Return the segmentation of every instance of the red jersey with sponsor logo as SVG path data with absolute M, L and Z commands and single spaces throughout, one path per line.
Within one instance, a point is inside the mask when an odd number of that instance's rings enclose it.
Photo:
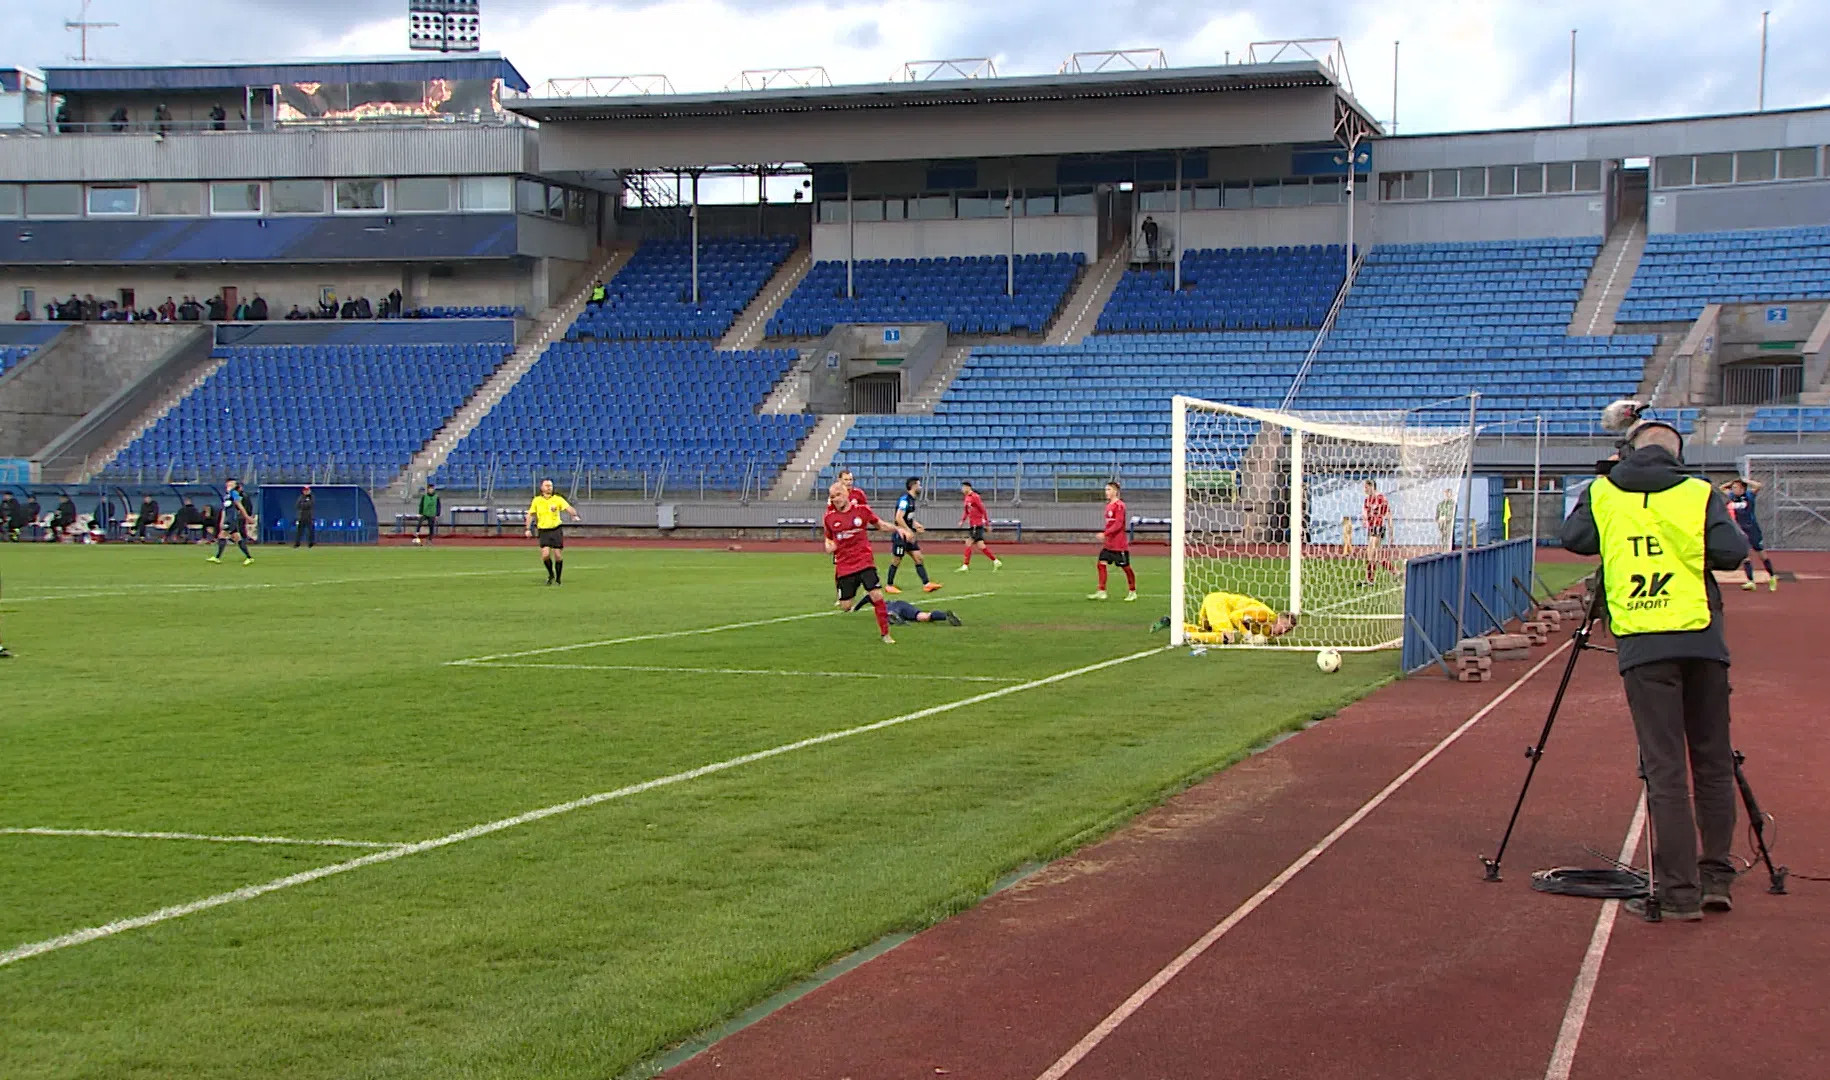
M 962 521 L 969 527 L 989 526 L 990 520 L 981 496 L 976 491 L 964 495 L 963 516 Z
M 835 577 L 843 577 L 874 566 L 874 557 L 869 540 L 869 532 L 880 520 L 868 506 L 854 502 L 849 508 L 842 512 L 829 508 L 824 517 L 823 524 L 825 536 L 836 543 L 835 556 Z
M 860 488 L 854 486 L 848 490 L 850 499 L 854 506 L 869 507 L 868 498 L 865 492 Z
M 1381 493 L 1374 493 L 1364 499 L 1364 515 L 1367 526 L 1371 528 L 1379 528 L 1385 525 L 1390 511 L 1389 504 L 1385 496 Z
M 1115 551 L 1127 551 L 1129 547 L 1126 507 L 1122 499 L 1106 503 L 1102 537 L 1103 548 Z

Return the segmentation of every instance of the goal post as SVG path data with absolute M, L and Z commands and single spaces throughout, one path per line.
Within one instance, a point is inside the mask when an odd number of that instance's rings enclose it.
M 1227 404 L 1178 395 L 1173 399 L 1170 618 L 1173 643 L 1362 650 L 1396 647 L 1403 637 L 1405 567 L 1408 558 L 1452 549 L 1466 538 L 1473 427 L 1467 411 L 1384 411 L 1288 412 Z M 1215 592 L 1244 595 L 1289 618 L 1282 635 L 1255 625 L 1249 633 L 1224 635 L 1200 614 L 1204 600 Z

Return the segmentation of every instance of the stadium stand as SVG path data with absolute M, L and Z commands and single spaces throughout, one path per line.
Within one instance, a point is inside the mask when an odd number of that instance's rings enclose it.
M 1801 228 L 1656 235 L 1649 237 L 1638 270 L 1616 317 L 1617 322 L 1689 321 L 1698 318 L 1706 304 L 1830 298 L 1830 226 Z
M 1165 488 L 1169 482 L 1170 396 L 1180 393 L 1260 407 L 1277 408 L 1314 339 L 1309 331 L 1204 332 L 1180 334 L 1097 335 L 1077 347 L 996 346 L 979 348 L 931 416 L 860 416 L 835 461 L 855 469 L 866 486 L 895 485 L 908 475 L 926 475 L 942 486 L 966 478 L 982 485 L 1009 477 L 1020 460 L 1026 485 L 1095 488 L 1113 474 L 1142 487 Z M 1307 378 L 1296 407 L 1315 410 L 1420 408 L 1449 396 L 1480 390 L 1482 424 L 1574 410 L 1579 418 L 1551 418 L 1549 434 L 1591 434 L 1600 406 L 1636 390 L 1656 337 L 1571 338 L 1564 331 L 1598 245 L 1595 241 L 1531 240 L 1373 248 L 1331 336 Z M 1695 418 L 1689 412 L 1678 418 L 1686 429 Z
M 1784 408 L 1758 408 L 1747 424 L 1747 434 L 1780 435 L 1792 435 L 1802 433 L 1830 433 L 1830 407 L 1788 407 Z
M 532 484 L 555 469 L 658 473 L 664 469 L 671 484 L 721 490 L 769 484 L 818 418 L 807 414 L 759 415 L 755 409 L 798 356 L 793 349 L 721 351 L 704 342 L 565 342 L 556 342 L 530 371 L 453 451 L 439 474 L 446 484 L 465 484 L 489 474 L 501 485 Z
M 715 339 L 723 335 L 797 245 L 794 237 L 723 237 L 701 239 L 699 256 L 700 298 L 696 305 L 692 300 L 692 252 L 689 240 L 649 240 L 606 286 L 605 302 L 587 307 L 567 333 L 567 340 L 690 339 Z
M 404 313 L 404 318 L 415 319 L 440 319 L 505 318 L 524 317 L 526 313 L 524 307 L 499 305 L 497 306 L 436 306 L 411 309 Z
M 1005 256 L 920 259 L 862 260 L 853 263 L 853 297 L 846 298 L 846 266 L 840 261 L 818 261 L 768 325 L 770 337 L 808 337 L 824 335 L 840 323 L 945 322 L 953 334 L 1040 334 L 1061 306 L 1086 258 L 1081 252 L 1020 255 L 1015 270 L 1016 296 L 1005 295 L 1010 274 Z
M 1173 272 L 1161 269 L 1133 270 L 1125 273 L 1098 322 L 1099 331 L 1109 332 L 1316 328 L 1323 322 L 1343 279 L 1345 252 L 1339 244 L 1272 248 L 1198 249 L 1184 253 L 1182 265 L 1182 291 L 1174 291 Z
M 218 348 L 213 355 L 226 361 L 215 373 L 114 459 L 109 471 L 164 469 L 205 474 L 254 466 L 258 470 L 301 478 L 328 467 L 343 475 L 396 473 L 503 359 L 508 347 L 498 344 L 380 345 L 249 346 Z
M 464 215 L 404 215 L 379 222 L 372 216 L 122 220 L 113 222 L 49 220 L 34 222 L 30 230 L 0 229 L 0 264 L 34 265 L 46 251 L 57 252 L 60 261 L 85 264 L 268 262 L 336 262 L 355 259 L 445 259 L 508 258 L 516 254 L 517 223 L 513 214 L 472 214 Z
M 14 365 L 28 356 L 35 350 L 31 346 L 8 346 L 0 345 L 0 374 L 4 373 Z

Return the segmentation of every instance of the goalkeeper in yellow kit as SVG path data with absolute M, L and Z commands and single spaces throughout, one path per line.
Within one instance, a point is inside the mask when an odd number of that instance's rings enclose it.
M 1214 591 L 1204 597 L 1195 622 L 1185 624 L 1185 637 L 1189 642 L 1199 644 L 1261 644 L 1270 638 L 1281 636 L 1295 627 L 1297 619 L 1293 613 L 1278 613 L 1259 600 L 1242 594 Z M 1167 629 L 1170 617 L 1165 616 L 1151 629 L 1156 630 Z

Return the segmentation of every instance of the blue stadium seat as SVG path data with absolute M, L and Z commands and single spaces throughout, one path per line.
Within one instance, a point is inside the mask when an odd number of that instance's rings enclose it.
M 1322 323 L 1344 276 L 1345 250 L 1339 244 L 1273 248 L 1197 249 L 1183 255 L 1181 291 L 1176 291 L 1173 273 L 1166 270 L 1130 270 L 1121 279 L 1097 324 L 1101 332 L 1112 332 L 1316 328 Z
M 1830 226 L 1705 233 L 1663 234 L 1649 237 L 1638 269 L 1617 314 L 1617 322 L 1693 321 L 1708 303 L 1753 303 L 1830 298 Z
M 605 302 L 586 306 L 567 333 L 568 341 L 597 340 L 715 339 L 723 335 L 797 246 L 794 237 L 725 237 L 701 239 L 699 251 L 699 300 L 692 301 L 692 250 L 689 240 L 649 240 L 607 285 Z
M 1064 302 L 1086 257 L 1078 252 L 1020 255 L 1015 266 L 1015 295 L 1007 295 L 1012 270 L 1005 256 L 922 259 L 858 260 L 852 266 L 852 296 L 846 296 L 846 264 L 841 261 L 818 261 L 769 323 L 768 334 L 773 337 L 818 337 L 842 323 L 944 322 L 954 334 L 1041 334 Z

